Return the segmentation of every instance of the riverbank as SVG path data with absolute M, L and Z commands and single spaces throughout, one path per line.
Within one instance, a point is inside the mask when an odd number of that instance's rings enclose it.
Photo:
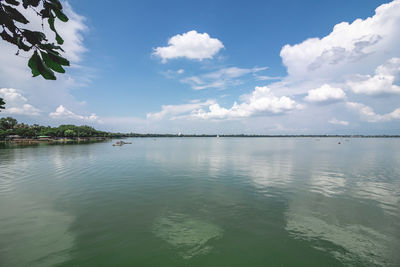
M 105 137 L 81 137 L 77 138 L 17 138 L 6 140 L 0 140 L 0 143 L 21 144 L 32 144 L 51 143 L 70 143 L 91 142 L 100 142 L 109 140 L 111 138 Z

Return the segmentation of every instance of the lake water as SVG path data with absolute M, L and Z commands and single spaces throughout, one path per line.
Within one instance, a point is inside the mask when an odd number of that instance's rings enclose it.
M 0 266 L 324 266 L 400 266 L 400 139 L 277 138 L 144 138 L 128 140 L 134 143 L 120 147 L 111 146 L 112 142 L 70 145 L 47 145 L 20 147 L 0 145 Z

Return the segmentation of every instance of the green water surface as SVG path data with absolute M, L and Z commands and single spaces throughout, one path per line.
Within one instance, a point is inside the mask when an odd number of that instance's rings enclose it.
M 255 266 L 400 266 L 400 139 L 274 138 L 144 138 L 126 140 L 134 143 L 114 148 L 111 142 L 86 144 L 19 146 L 0 144 L 0 266 Z

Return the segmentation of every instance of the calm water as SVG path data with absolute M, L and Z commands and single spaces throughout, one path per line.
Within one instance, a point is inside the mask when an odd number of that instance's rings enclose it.
M 111 142 L 79 145 L 46 145 L 26 147 L 0 146 L 0 266 L 324 266 L 400 266 L 400 139 L 345 139 L 327 138 L 318 140 L 314 138 L 165 138 L 153 139 L 130 139 L 134 144 L 112 148 Z

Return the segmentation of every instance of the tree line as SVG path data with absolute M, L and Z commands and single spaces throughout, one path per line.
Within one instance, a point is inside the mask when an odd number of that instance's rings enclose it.
M 100 137 L 113 138 L 136 137 L 173 137 L 182 136 L 184 135 L 173 134 L 152 134 L 126 133 L 101 131 L 86 125 L 79 126 L 68 124 L 59 125 L 58 127 L 44 126 L 36 124 L 31 125 L 23 123 L 19 123 L 15 118 L 9 117 L 0 118 L 0 140 L 4 140 L 13 136 L 18 136 L 22 138 L 37 138 L 41 137 L 60 138 L 81 138 Z M 204 137 L 210 135 L 198 135 L 198 137 L 202 136 Z M 185 135 L 188 137 L 197 135 Z
M 90 126 L 85 125 L 81 126 L 71 125 L 61 125 L 57 127 L 43 126 L 36 124 L 31 125 L 23 123 L 19 123 L 15 118 L 10 117 L 0 118 L 0 139 L 5 139 L 10 136 L 17 135 L 24 138 L 37 138 L 40 136 L 44 136 L 54 138 L 62 138 L 95 137 L 127 137 L 135 134 L 113 133 L 102 131 L 97 130 Z

